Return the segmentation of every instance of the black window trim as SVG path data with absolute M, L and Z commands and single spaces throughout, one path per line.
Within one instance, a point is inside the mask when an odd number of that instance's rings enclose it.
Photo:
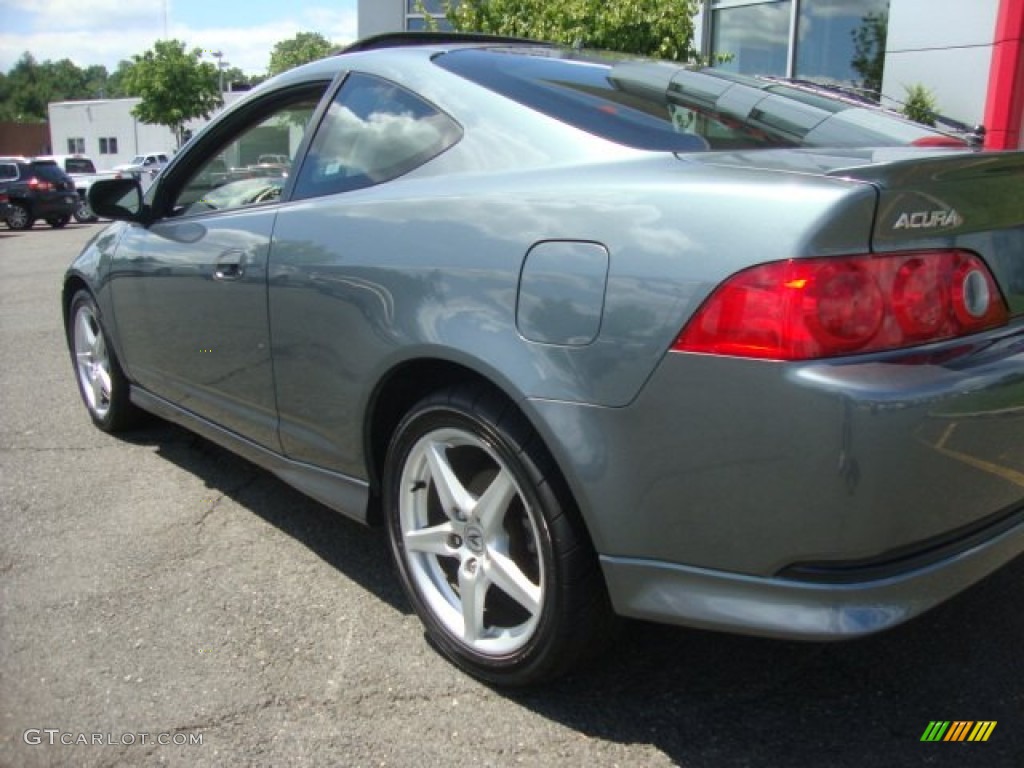
M 252 125 L 254 120 L 269 116 L 287 102 L 318 90 L 320 94 L 319 101 L 310 119 L 309 125 L 295 153 L 296 160 L 279 199 L 267 205 L 278 205 L 290 200 L 298 170 L 304 158 L 316 125 L 331 102 L 342 78 L 342 72 L 332 78 L 317 78 L 290 85 L 257 98 L 231 113 L 225 120 L 212 123 L 210 129 L 197 135 L 190 145 L 171 158 L 158 183 L 152 185 L 146 196 L 147 223 L 175 217 L 170 207 L 197 168 L 195 163 L 186 163 L 188 157 L 201 157 L 203 165 L 239 134 L 239 130 Z M 224 214 L 252 208 L 234 208 L 221 211 L 205 211 L 188 217 Z

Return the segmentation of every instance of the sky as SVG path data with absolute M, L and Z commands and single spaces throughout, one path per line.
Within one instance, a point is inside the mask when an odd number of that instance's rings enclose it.
M 0 72 L 8 72 L 26 50 L 39 61 L 69 59 L 79 66 L 104 65 L 112 73 L 120 61 L 147 50 L 166 33 L 169 38 L 183 40 L 189 50 L 222 51 L 225 66 L 236 66 L 249 75 L 265 74 L 273 44 L 302 32 L 318 32 L 339 46 L 357 39 L 356 0 L 0 0 Z

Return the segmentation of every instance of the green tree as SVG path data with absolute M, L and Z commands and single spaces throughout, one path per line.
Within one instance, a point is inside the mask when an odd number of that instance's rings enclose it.
M 14 112 L 12 106 L 12 89 L 7 75 L 0 72 L 0 121 L 15 121 Z
M 202 52 L 199 47 L 187 52 L 183 42 L 177 40 L 157 41 L 154 48 L 134 57 L 132 66 L 124 72 L 123 87 L 129 93 L 141 97 L 141 101 L 131 112 L 144 123 L 164 125 L 171 129 L 180 145 L 185 121 L 200 117 L 206 117 L 222 103 L 218 85 L 218 73 L 215 65 L 201 60 Z
M 851 61 L 851 66 L 862 78 L 861 87 L 870 92 L 876 99 L 880 98 L 882 87 L 888 24 L 888 14 L 884 12 L 878 14 L 870 13 L 863 17 L 860 26 L 851 32 L 854 45 L 854 55 Z
M 223 70 L 223 80 L 225 89 L 230 90 L 233 85 L 252 86 L 258 85 L 264 78 L 261 76 L 252 76 L 246 75 L 244 71 L 239 68 L 231 65 Z
M 31 122 L 47 120 L 48 104 L 52 102 L 101 98 L 107 95 L 109 77 L 105 67 L 97 65 L 82 69 L 68 59 L 38 62 L 30 53 L 25 52 L 6 75 L 0 74 L 0 119 Z
M 41 122 L 48 118 L 48 103 L 73 98 L 84 98 L 82 72 L 69 59 L 56 63 L 48 61 L 40 63 L 29 52 L 25 52 L 8 73 L 6 83 L 9 94 L 5 101 L 5 118 L 21 122 Z
M 26 51 L 9 71 L 5 79 L 5 97 L 0 108 L 4 119 L 20 122 L 41 122 L 47 119 L 48 94 L 42 81 L 42 70 L 32 54 Z
M 936 101 L 932 92 L 921 83 L 908 86 L 904 86 L 906 93 L 906 100 L 902 109 L 903 114 L 910 119 L 927 126 L 934 127 L 937 114 Z
M 117 69 L 107 77 L 105 93 L 105 98 L 120 98 L 130 96 L 139 96 L 140 94 L 129 92 L 125 85 L 126 77 L 134 65 L 133 61 L 127 60 L 121 60 L 118 65 Z
M 461 0 L 458 4 L 446 3 L 446 18 L 455 30 L 524 37 L 592 48 L 619 51 L 680 61 L 697 60 L 698 53 L 693 46 L 693 18 L 699 8 L 699 0 Z
M 301 32 L 292 38 L 280 41 L 273 48 L 268 69 L 268 75 L 273 76 L 303 64 L 308 63 L 327 56 L 337 47 L 321 34 L 313 32 Z

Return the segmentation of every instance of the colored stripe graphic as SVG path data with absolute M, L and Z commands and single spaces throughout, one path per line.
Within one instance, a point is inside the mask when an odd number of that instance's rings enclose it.
M 922 736 L 920 741 L 940 741 L 950 725 L 949 721 L 931 721 Z
M 966 741 L 975 742 L 988 741 L 998 721 L 930 721 L 920 739 L 923 742 L 962 742 Z
M 996 725 L 997 721 L 979 721 L 968 738 L 969 741 L 988 741 L 988 740 Z
M 974 724 L 973 721 L 954 721 L 944 740 L 945 741 L 963 741 L 967 734 L 970 728 Z

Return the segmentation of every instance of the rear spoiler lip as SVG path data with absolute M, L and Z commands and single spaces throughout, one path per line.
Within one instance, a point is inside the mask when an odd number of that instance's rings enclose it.
M 988 152 L 950 150 L 942 154 L 933 154 L 917 159 L 902 159 L 880 164 L 832 170 L 825 175 L 869 183 L 878 190 L 878 206 L 872 234 L 872 245 L 874 250 L 899 249 L 916 244 L 922 247 L 953 247 L 963 243 L 959 237 L 1024 228 L 1024 205 L 1020 201 L 1019 191 L 1024 185 L 1024 151 Z
M 382 49 L 423 46 L 481 44 L 490 45 L 510 45 L 540 47 L 567 47 L 552 43 L 525 38 L 478 33 L 461 33 L 445 31 L 409 31 L 379 34 L 359 40 L 345 47 L 333 51 L 331 55 L 341 55 Z

